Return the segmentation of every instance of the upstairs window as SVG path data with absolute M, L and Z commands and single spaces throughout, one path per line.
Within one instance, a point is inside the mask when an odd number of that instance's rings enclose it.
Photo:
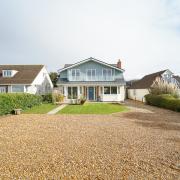
M 102 74 L 104 79 L 106 80 L 111 79 L 112 75 L 112 69 L 103 69 L 103 70 Z
M 96 74 L 96 69 L 88 69 L 87 72 L 87 80 L 95 80 Z
M 3 77 L 12 77 L 12 70 L 3 70 Z
M 72 80 L 79 80 L 80 78 L 80 70 L 78 69 L 72 69 L 71 73 L 72 72 L 71 76 L 72 74 Z

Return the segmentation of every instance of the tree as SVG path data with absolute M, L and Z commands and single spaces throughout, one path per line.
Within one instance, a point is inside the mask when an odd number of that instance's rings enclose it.
M 58 73 L 56 72 L 50 72 L 49 75 L 54 86 L 55 87 L 57 87 Z

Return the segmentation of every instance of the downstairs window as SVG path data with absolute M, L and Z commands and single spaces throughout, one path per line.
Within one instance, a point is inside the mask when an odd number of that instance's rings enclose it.
M 68 87 L 68 99 L 77 99 L 77 87 Z

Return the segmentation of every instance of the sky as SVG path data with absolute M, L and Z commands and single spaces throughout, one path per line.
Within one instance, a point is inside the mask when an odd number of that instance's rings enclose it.
M 180 0 L 88 0 L 0 0 L 0 64 L 46 64 L 48 71 L 56 71 L 62 68 L 65 63 L 74 63 L 90 57 L 93 57 L 111 64 L 117 63 L 119 58 L 122 62 L 122 68 L 126 69 L 124 75 L 127 80 L 140 78 L 146 74 L 166 69 L 170 69 L 174 74 L 180 74 Z

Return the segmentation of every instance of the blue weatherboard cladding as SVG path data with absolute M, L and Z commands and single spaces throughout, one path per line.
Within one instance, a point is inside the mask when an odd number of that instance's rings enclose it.
M 99 63 L 92 60 L 89 61 L 84 63 L 76 66 L 72 68 L 70 68 L 67 70 L 65 70 L 60 73 L 60 77 L 59 81 L 61 81 L 65 79 L 68 80 L 68 71 L 74 69 L 80 69 L 81 75 L 81 76 L 85 77 L 86 75 L 87 68 L 88 69 L 96 69 L 96 76 L 98 80 L 98 76 L 101 77 L 102 77 L 102 71 L 104 68 L 107 69 L 112 69 L 112 73 L 116 80 L 117 79 L 124 79 L 123 76 L 123 72 L 122 72 L 118 70 L 107 66 Z M 95 80 L 96 82 L 96 79 Z

